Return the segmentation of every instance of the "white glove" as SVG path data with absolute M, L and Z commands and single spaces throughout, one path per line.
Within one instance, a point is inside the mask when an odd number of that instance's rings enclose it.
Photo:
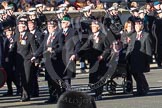
M 34 62 L 36 59 L 36 57 L 32 57 L 31 60 L 31 62 Z

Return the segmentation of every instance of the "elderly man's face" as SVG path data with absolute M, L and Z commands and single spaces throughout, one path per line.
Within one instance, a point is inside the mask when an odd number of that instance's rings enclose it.
M 62 21 L 61 24 L 62 28 L 64 29 L 69 27 L 70 26 L 70 22 L 68 21 Z
M 98 32 L 100 28 L 99 25 L 93 24 L 93 22 L 91 26 L 92 32 L 93 33 L 94 33 Z
M 27 31 L 27 25 L 23 24 L 20 22 L 19 21 L 18 27 L 18 31 L 21 33 L 25 31 L 26 29 Z

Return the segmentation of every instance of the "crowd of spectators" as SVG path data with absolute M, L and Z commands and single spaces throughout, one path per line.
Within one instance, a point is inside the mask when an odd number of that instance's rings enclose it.
M 47 0 L 5 0 L 7 1 L 2 1 L 0 4 L 0 9 L 5 9 L 9 6 L 12 6 L 14 8 L 14 12 L 23 12 L 28 11 L 29 8 L 34 7 L 38 4 L 43 4 L 43 7 L 44 11 L 52 11 L 56 10 L 61 7 L 65 7 L 63 6 L 68 5 L 69 9 L 72 10 L 78 10 L 86 6 L 91 6 L 93 10 L 94 9 L 100 9 L 104 8 L 104 4 L 99 1 L 101 0 L 76 0 L 72 2 L 69 0 L 49 0 L 51 1 Z

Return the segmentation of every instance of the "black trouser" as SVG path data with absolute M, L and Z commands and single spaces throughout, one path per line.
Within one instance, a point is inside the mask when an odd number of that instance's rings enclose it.
M 127 92 L 131 92 L 133 89 L 133 83 L 131 71 L 129 65 L 127 64 L 126 68 L 127 74 L 126 78 L 127 82 L 126 89 Z
M 30 86 L 32 82 L 33 84 L 33 80 L 31 78 L 33 69 L 32 71 L 32 65 L 33 65 L 30 60 L 24 60 L 24 70 L 25 68 L 24 74 L 23 72 L 21 76 L 22 76 L 21 82 L 22 81 L 23 92 L 22 96 L 24 96 L 26 98 L 30 98 L 30 93 L 31 95 L 30 90 Z
M 106 62 L 102 61 L 100 61 L 97 69 L 97 66 L 96 69 L 94 69 L 94 70 L 91 74 L 90 72 L 89 79 L 89 83 L 95 84 L 96 83 L 103 77 L 107 69 L 106 66 Z M 94 88 L 94 89 L 96 96 L 101 95 L 103 91 L 103 88 L 104 84 L 103 84 L 99 86 L 96 85 L 97 88 Z M 94 63 L 98 61 L 95 60 L 89 61 L 90 63 L 90 68 L 94 68 L 95 66 Z
M 63 71 L 62 68 L 63 62 L 59 61 L 61 60 L 56 58 L 51 58 L 50 52 L 49 54 L 45 55 L 46 60 L 45 63 L 46 71 L 47 69 L 46 76 L 47 81 L 48 79 L 48 83 L 50 98 L 52 99 L 56 99 L 61 95 L 62 91 L 60 84 L 59 85 L 58 80 L 60 80 L 62 78 L 61 75 Z M 58 78 L 56 76 L 57 74 Z
M 5 62 L 4 66 L 3 66 L 6 71 L 7 75 L 7 82 L 8 92 L 13 93 L 12 85 L 12 81 L 13 82 L 18 90 L 20 89 L 20 86 L 16 79 L 17 78 L 19 78 L 15 76 L 18 76 L 15 74 L 17 74 L 13 69 L 13 63 L 9 61 L 10 62 Z
M 48 85 L 50 97 L 52 99 L 56 99 L 57 100 L 60 96 L 62 94 L 62 90 L 59 84 L 57 84 L 59 83 L 55 81 L 51 79 L 51 78 L 47 72 Z
M 162 52 L 158 52 L 160 53 L 155 54 L 155 58 L 158 65 L 159 66 L 161 66 L 162 64 L 161 65 L 162 61 Z
M 30 90 L 31 95 L 34 96 L 35 95 L 39 95 L 39 91 L 38 80 L 38 68 L 40 67 L 32 65 L 32 70 L 34 71 L 31 72 L 31 76 L 32 82 L 30 86 L 31 89 Z
M 145 77 L 144 73 L 142 72 L 133 72 L 132 74 L 136 82 L 137 88 L 137 92 L 141 94 L 146 93 L 144 92 L 148 91 L 149 86 Z

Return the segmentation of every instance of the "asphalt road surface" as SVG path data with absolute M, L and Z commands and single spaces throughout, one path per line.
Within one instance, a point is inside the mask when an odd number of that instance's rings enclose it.
M 139 97 L 135 97 L 131 94 L 125 94 L 124 95 L 122 86 L 117 86 L 115 94 L 111 94 L 106 90 L 104 91 L 103 96 L 103 100 L 99 101 L 96 101 L 97 107 L 98 108 L 162 108 L 162 69 L 158 69 L 155 64 L 152 64 L 151 67 L 152 67 L 151 72 L 145 74 L 148 81 L 149 82 L 150 90 L 147 96 Z M 0 88 L 0 108 L 57 108 L 57 104 L 44 104 L 44 101 L 47 100 L 49 95 L 48 92 L 47 82 L 44 79 L 44 77 L 39 77 L 39 82 L 40 96 L 35 98 L 31 98 L 31 101 L 27 102 L 19 102 L 20 96 L 4 97 L 1 95 L 6 92 L 6 85 L 2 88 Z M 88 82 L 88 73 L 83 73 L 85 74 L 77 74 L 77 76 L 76 78 L 72 80 L 72 88 L 74 88 L 84 92 L 88 92 L 89 91 L 87 86 Z M 123 79 L 119 77 L 120 78 L 114 80 L 120 85 L 122 84 Z M 14 85 L 14 96 L 16 91 L 16 90 Z M 136 90 L 135 87 L 136 87 L 134 82 L 134 91 Z

